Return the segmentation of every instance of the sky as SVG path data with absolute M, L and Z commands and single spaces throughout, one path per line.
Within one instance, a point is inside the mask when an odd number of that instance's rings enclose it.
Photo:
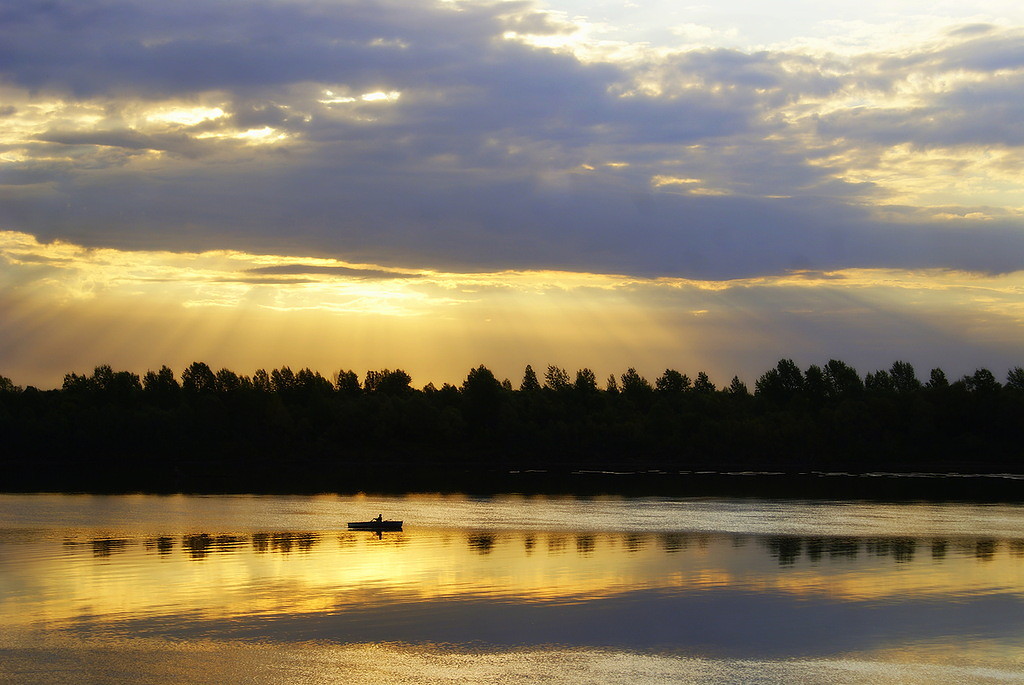
M 241 373 L 286 365 L 322 371 L 404 368 L 418 385 L 460 382 L 479 363 L 519 384 L 525 365 L 594 369 L 601 379 L 633 366 L 652 380 L 666 368 L 707 373 L 721 386 L 737 374 L 749 384 L 782 357 L 806 366 L 840 358 L 865 373 L 908 360 L 923 378 L 936 366 L 954 377 L 989 367 L 999 379 L 1024 361 L 1024 9 L 1018 1 L 735 1 L 705 5 L 665 1 L 191 0 L 0 0 L 0 373 L 21 385 L 59 387 L 64 374 L 104 364 L 141 373 L 165 364 L 178 371 L 196 359 Z

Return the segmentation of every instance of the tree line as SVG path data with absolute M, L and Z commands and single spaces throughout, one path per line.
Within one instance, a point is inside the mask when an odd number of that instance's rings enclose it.
M 0 459 L 9 488 L 97 489 L 202 490 L 343 489 L 359 482 L 442 477 L 446 474 L 521 471 L 626 470 L 637 471 L 762 470 L 927 471 L 1024 472 L 1024 368 L 1011 368 L 1002 382 L 987 368 L 951 381 L 941 369 L 932 369 L 925 380 L 905 361 L 863 376 L 839 359 L 804 369 L 785 358 L 757 378 L 751 391 L 737 376 L 720 388 L 703 371 L 691 376 L 669 368 L 651 382 L 632 367 L 599 383 L 593 370 L 549 366 L 539 374 L 528 364 L 517 384 L 499 379 L 484 364 L 470 370 L 460 385 L 413 387 L 411 376 L 401 369 L 368 370 L 363 376 L 344 368 L 328 378 L 311 369 L 260 369 L 248 376 L 195 361 L 177 375 L 168 366 L 140 375 L 102 364 L 88 374 L 67 373 L 59 390 L 22 389 L 0 375 L 0 430 L 6 446 Z

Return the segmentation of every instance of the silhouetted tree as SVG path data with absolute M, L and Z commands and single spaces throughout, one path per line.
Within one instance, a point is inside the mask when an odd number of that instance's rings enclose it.
M 574 389 L 578 392 L 597 392 L 596 374 L 590 368 L 584 368 L 577 371 L 574 385 Z
M 295 375 L 288 365 L 277 369 L 272 370 L 270 374 L 270 381 L 272 390 L 278 394 L 282 394 L 294 390 L 297 386 Z
M 564 369 L 553 365 L 549 365 L 545 374 L 545 387 L 555 391 L 564 391 L 569 390 L 572 386 L 568 372 Z
M 864 383 L 855 369 L 840 360 L 831 359 L 826 364 L 823 371 L 827 389 L 827 393 L 830 398 L 836 399 L 842 397 L 854 397 L 860 394 L 864 389 Z
M 777 364 L 776 369 L 777 369 L 782 387 L 786 392 L 795 393 L 803 389 L 804 385 L 803 375 L 798 367 L 792 359 L 782 359 Z
M 973 374 L 964 378 L 969 391 L 977 393 L 993 393 L 998 391 L 1001 387 L 991 371 L 985 368 L 980 368 Z
M 470 370 L 462 385 L 462 392 L 467 395 L 483 396 L 484 395 L 500 395 L 501 386 L 492 372 L 483 364 Z
M 360 394 L 362 390 L 358 376 L 353 370 L 340 370 L 335 377 L 335 386 L 338 392 L 344 395 L 353 396 Z
M 701 371 L 697 374 L 696 380 L 694 382 L 694 391 L 701 393 L 712 393 L 716 391 L 716 387 L 714 383 L 711 382 L 708 376 L 705 372 Z
M 143 389 L 138 375 L 127 371 L 115 372 L 108 364 L 95 367 L 92 376 L 88 378 L 74 374 L 65 375 L 64 388 L 71 390 L 92 390 L 102 392 L 107 398 L 121 400 L 127 399 Z
M 910 363 L 899 361 L 893 363 L 889 373 L 894 390 L 899 393 L 905 394 L 917 391 L 923 386 L 917 378 L 913 367 Z
M 659 393 L 680 393 L 691 388 L 691 381 L 688 376 L 673 369 L 667 369 L 655 380 L 655 387 Z
M 102 365 L 89 375 L 67 374 L 63 390 L 10 392 L 10 382 L 0 377 L 0 429 L 7 451 L 0 456 L 6 486 L 18 474 L 51 474 L 78 489 L 93 471 L 123 480 L 124 487 L 145 489 L 148 483 L 128 481 L 138 475 L 174 488 L 234 488 L 258 488 L 321 487 L 320 476 L 340 483 L 367 458 L 400 474 L 454 467 L 453 474 L 477 468 L 497 472 L 540 465 L 553 470 L 627 467 L 639 470 L 681 468 L 805 470 L 818 464 L 839 470 L 935 470 L 969 468 L 994 472 L 1017 472 L 1024 438 L 1024 368 L 1009 369 L 1004 390 L 987 369 L 980 369 L 949 386 L 941 370 L 933 370 L 926 389 L 921 389 L 909 364 L 897 361 L 890 370 L 869 374 L 866 385 L 852 368 L 837 360 L 801 372 L 786 358 L 758 379 L 756 399 L 736 375 L 720 394 L 702 371 L 695 385 L 682 383 L 683 374 L 666 370 L 654 388 L 632 367 L 599 391 L 593 371 L 580 368 L 573 384 L 561 368 L 551 366 L 548 385 L 565 391 L 515 392 L 483 365 L 471 370 L 459 389 L 449 384 L 413 391 L 410 376 L 401 370 L 368 371 L 365 392 L 354 372 L 340 371 L 332 384 L 313 370 L 256 370 L 252 379 L 195 362 L 182 373 L 183 391 L 167 366 L 139 377 Z M 142 389 L 137 401 L 122 401 Z
M 142 387 L 140 379 L 138 375 L 129 371 L 115 371 L 105 387 L 106 391 L 122 399 L 126 399 L 142 391 Z
M 520 387 L 520 391 L 532 392 L 542 389 L 536 374 L 531 365 L 528 364 L 525 369 L 523 379 Z
M 368 370 L 364 378 L 363 387 L 366 392 L 390 395 L 403 395 L 412 392 L 410 375 L 400 369 L 392 370 L 384 369 L 379 371 Z
M 253 387 L 257 392 L 268 393 L 272 392 L 272 387 L 269 374 L 265 369 L 260 368 L 254 371 L 252 378 Z
M 182 389 L 187 392 L 194 393 L 214 392 L 216 389 L 216 378 L 214 373 L 206 363 L 202 362 L 193 362 L 181 374 L 182 382 L 181 380 Z
M 814 401 L 819 402 L 830 396 L 829 385 L 824 372 L 818 365 L 812 365 L 805 371 L 805 390 L 808 396 Z
M 83 392 L 95 389 L 91 379 L 87 376 L 83 374 L 82 375 L 72 372 L 65 374 L 63 379 L 62 390 L 72 392 Z
M 803 375 L 792 359 L 782 359 L 777 364 L 775 368 L 771 369 L 761 376 L 755 383 L 755 394 L 776 402 L 789 400 L 802 391 L 804 387 Z
M 181 388 L 172 370 L 164 364 L 158 371 L 148 370 L 142 380 L 143 395 L 148 401 L 168 410 L 179 402 Z
M 944 372 L 941 368 L 933 368 L 930 372 L 929 380 L 927 384 L 928 389 L 933 390 L 940 390 L 949 388 L 950 384 Z
M 892 379 L 888 372 L 884 370 L 880 370 L 874 373 L 868 373 L 865 377 L 865 389 L 869 392 L 880 394 L 892 393 L 894 390 Z
M 102 365 L 95 367 L 91 379 L 94 387 L 99 390 L 108 390 L 113 385 L 114 371 L 110 365 Z
M 635 370 L 636 369 L 631 367 L 621 376 L 622 388 L 622 392 L 628 396 L 639 396 L 651 392 L 652 388 L 649 382 Z
M 142 381 L 144 391 L 149 392 L 166 395 L 171 395 L 180 390 L 180 386 L 174 375 L 173 371 L 164 364 L 159 370 L 155 372 L 151 370 L 147 371 Z
M 326 395 L 333 391 L 333 384 L 325 378 L 318 372 L 312 370 L 307 367 L 300 370 L 295 376 L 295 383 L 296 387 L 306 393 L 318 393 L 322 395 Z
M 5 392 L 10 393 L 21 392 L 22 388 L 15 385 L 11 379 L 4 376 L 0 375 L 0 392 Z
M 411 383 L 412 379 L 410 375 L 400 368 L 385 374 L 383 378 L 377 385 L 376 391 L 391 395 L 404 395 L 412 392 Z
M 738 376 L 734 376 L 731 381 L 729 386 L 726 391 L 730 394 L 736 396 L 749 396 L 749 391 L 745 383 L 740 380 Z
M 499 408 L 503 394 L 503 389 L 492 372 L 484 364 L 470 370 L 462 386 L 464 414 L 471 425 L 478 424 L 485 426 L 491 426 L 496 422 Z
M 215 373 L 216 387 L 217 391 L 223 393 L 228 393 L 236 391 L 240 389 L 242 385 L 241 379 L 236 373 L 226 368 L 223 368 Z

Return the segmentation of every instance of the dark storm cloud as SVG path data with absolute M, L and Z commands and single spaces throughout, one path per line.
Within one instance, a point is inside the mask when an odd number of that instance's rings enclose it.
M 31 87 L 66 88 L 80 95 L 105 94 L 122 88 L 150 94 L 186 93 L 198 90 L 264 87 L 304 81 L 370 82 L 384 77 L 408 86 L 419 73 L 452 62 L 472 63 L 482 46 L 505 29 L 505 15 L 514 5 L 491 4 L 459 7 L 387 0 L 264 2 L 234 0 L 152 3 L 145 0 L 14 2 L 0 7 L 0 63 L 14 83 Z M 531 15 L 515 17 L 520 24 Z
M 123 193 L 121 203 L 99 204 L 88 187 L 62 196 L 83 212 L 69 217 L 62 203 L 45 209 L 39 200 L 21 205 L 16 198 L 0 207 L 0 218 L 9 223 L 17 211 L 32 212 L 44 239 L 67 237 L 87 245 L 117 244 L 150 249 L 211 249 L 225 247 L 276 253 L 293 252 L 298 241 L 312 253 L 390 265 L 468 271 L 511 268 L 545 268 L 713 278 L 731 278 L 796 270 L 832 270 L 848 267 L 951 268 L 994 273 L 1024 269 L 1024 235 L 1013 224 L 953 222 L 933 226 L 874 223 L 864 209 L 841 205 L 830 199 L 764 199 L 637 194 L 625 188 L 586 181 L 552 189 L 521 181 L 472 184 L 469 178 L 436 174 L 428 180 L 419 175 L 338 179 L 319 174 L 291 176 L 248 174 L 229 178 L 147 179 L 123 177 L 115 182 Z M 304 198 L 300 225 L 296 227 L 295 194 Z M 237 201 L 247 206 L 244 214 L 233 210 Z M 134 226 L 130 234 L 119 226 Z
M 913 111 L 841 110 L 818 117 L 815 132 L 835 141 L 812 152 L 793 138 L 778 108 L 870 84 L 892 91 L 910 70 L 986 69 L 1019 63 L 1019 35 L 964 26 L 948 46 L 909 57 L 863 58 L 841 72 L 834 57 L 708 49 L 632 62 L 591 62 L 501 38 L 505 33 L 566 34 L 572 29 L 523 3 L 442 4 L 361 0 L 354 2 L 140 2 L 0 2 L 0 81 L 52 97 L 89 103 L 104 119 L 84 126 L 69 113 L 17 145 L 29 155 L 5 164 L 0 181 L 0 227 L 89 245 L 187 250 L 220 248 L 340 257 L 385 265 L 451 269 L 550 268 L 718 278 L 860 266 L 955 268 L 999 273 L 1024 267 L 1024 234 L 1016 223 L 882 223 L 865 207 L 880 191 L 870 183 L 848 183 L 834 166 L 809 163 L 816 156 L 895 144 L 1020 143 L 1021 85 L 1013 75 L 936 95 Z M 194 123 L 145 129 L 124 113 L 166 99 L 218 103 L 225 114 Z M 267 127 L 282 137 L 278 143 L 250 146 L 238 133 Z M 0 116 L 16 117 L 28 110 L 21 103 L 4 108 Z M 376 91 L 400 93 L 384 102 L 362 97 Z M 149 159 L 142 174 L 130 165 L 140 155 Z
M 324 5 L 296 3 L 265 6 L 256 3 L 176 4 L 158 17 L 144 11 L 149 6 L 120 3 L 123 14 L 118 22 L 108 21 L 111 10 L 88 13 L 77 21 L 60 21 L 61 12 L 39 11 L 46 21 L 9 18 L 0 34 L 0 53 L 7 78 L 21 85 L 67 89 L 81 95 L 117 95 L 126 90 L 148 96 L 186 94 L 214 90 L 230 92 L 241 107 L 234 115 L 239 124 L 276 123 L 301 128 L 303 123 L 278 103 L 246 102 L 245 97 L 288 99 L 278 88 L 307 83 L 344 84 L 357 94 L 383 86 L 425 95 L 402 111 L 401 128 L 421 135 L 514 129 L 542 137 L 572 127 L 606 124 L 609 117 L 644 127 L 655 124 L 669 136 L 682 129 L 695 136 L 724 130 L 723 122 L 743 118 L 724 109 L 732 104 L 698 94 L 669 108 L 651 102 L 614 104 L 604 91 L 623 75 L 620 69 L 606 65 L 586 66 L 569 57 L 496 40 L 508 24 L 519 25 L 536 15 L 503 16 L 513 4 L 454 10 L 438 5 L 361 2 Z M 330 138 L 340 132 L 318 121 L 313 126 Z M 377 134 L 389 138 L 394 132 L 383 127 Z M 359 136 L 375 134 L 362 127 Z

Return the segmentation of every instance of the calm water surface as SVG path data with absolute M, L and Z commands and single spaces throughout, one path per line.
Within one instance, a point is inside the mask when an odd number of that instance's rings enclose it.
M 260 497 L 0 495 L 0 681 L 14 683 L 146 682 L 235 683 L 461 682 L 648 683 L 1024 683 L 1024 506 L 706 499 L 412 496 L 398 497 Z M 344 523 L 378 514 L 407 521 L 402 533 L 350 533 Z

